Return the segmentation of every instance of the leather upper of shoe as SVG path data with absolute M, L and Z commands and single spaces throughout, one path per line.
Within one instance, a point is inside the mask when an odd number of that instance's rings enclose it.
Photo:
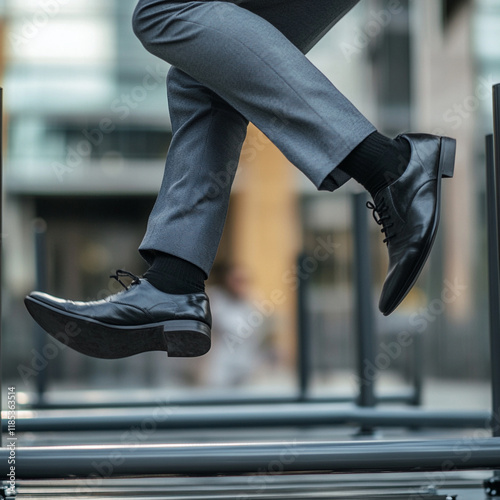
M 132 326 L 174 320 L 184 319 L 197 320 L 205 323 L 210 326 L 212 321 L 208 296 L 204 293 L 184 294 L 168 294 L 157 289 L 145 279 L 138 279 L 127 289 L 102 300 L 89 302 L 71 301 L 57 298 L 45 293 L 37 292 L 32 292 L 29 296 L 39 301 L 63 311 L 100 321 L 108 324 L 124 326 Z
M 437 214 L 439 157 L 440 149 L 440 137 L 423 134 L 408 134 L 400 136 L 409 141 L 411 148 L 411 157 L 405 172 L 391 184 L 377 192 L 374 199 L 376 211 L 379 215 L 379 224 L 383 224 L 389 255 L 389 264 L 387 277 L 381 294 L 380 308 L 383 312 L 390 307 L 390 303 L 399 290 L 403 289 L 431 239 L 435 228 Z

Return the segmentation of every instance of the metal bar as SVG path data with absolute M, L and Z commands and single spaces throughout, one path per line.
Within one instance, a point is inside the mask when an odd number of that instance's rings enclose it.
M 500 316 L 498 310 L 498 304 L 500 304 L 500 284 L 499 253 L 499 246 L 497 230 L 497 214 L 495 186 L 494 146 L 492 134 L 486 137 L 486 191 L 487 213 L 488 255 L 489 311 L 490 347 L 492 356 L 491 359 L 492 364 L 491 369 L 493 378 L 496 369 L 497 361 L 497 351 L 493 350 L 499 347 L 495 345 L 497 332 L 500 332 Z M 498 415 L 498 402 L 500 402 L 496 393 L 497 386 L 492 386 L 492 403 L 493 415 Z M 493 429 L 494 435 L 499 436 L 499 425 L 498 418 L 493 420 Z
M 495 436 L 500 436 L 500 366 L 498 362 L 498 354 L 500 351 L 500 328 L 491 331 L 490 340 L 491 357 L 492 385 L 493 411 L 493 431 Z M 496 225 L 497 225 L 496 234 L 498 243 L 497 252 L 497 259 L 499 258 L 498 249 L 500 246 L 500 149 L 500 84 L 493 86 L 493 104 L 494 126 L 494 145 L 496 186 L 496 212 L 497 216 Z M 490 274 L 490 279 L 496 279 L 498 284 L 499 275 L 492 277 Z M 498 301 L 493 307 L 498 308 Z
M 353 195 L 354 236 L 355 257 L 354 261 L 355 279 L 355 297 L 356 327 L 358 343 L 357 348 L 357 365 L 359 385 L 359 399 L 358 404 L 362 407 L 375 407 L 376 400 L 374 392 L 375 386 L 375 377 L 366 374 L 366 365 L 375 366 L 374 360 L 375 356 L 374 337 L 375 333 L 373 329 L 374 322 L 372 298 L 371 262 L 368 223 L 366 206 L 367 196 L 365 192 Z
M 423 352 L 423 338 L 420 332 L 413 332 L 413 336 L 414 340 L 413 345 L 413 378 L 412 376 L 413 384 L 413 400 L 411 404 L 414 406 L 420 406 L 422 403 L 422 398 L 424 381 L 423 366 L 424 353 Z
M 473 428 L 490 429 L 491 413 L 483 411 L 435 411 L 414 409 L 388 410 L 353 407 L 338 409 L 329 405 L 304 405 L 299 403 L 294 405 L 283 405 L 278 407 L 254 406 L 248 408 L 226 407 L 205 407 L 202 412 L 197 408 L 173 408 L 168 405 L 159 405 L 146 411 L 109 411 L 100 413 L 90 412 L 86 415 L 80 410 L 72 411 L 18 411 L 16 423 L 17 432 L 111 431 L 125 430 L 146 425 L 161 430 L 222 429 L 253 428 L 275 428 L 337 426 L 386 427 L 397 428 L 405 427 L 436 428 Z
M 47 260 L 46 237 L 46 231 L 47 227 L 46 223 L 43 219 L 39 218 L 34 221 L 33 226 L 35 248 L 36 264 L 36 289 L 44 291 L 47 290 Z M 45 366 L 37 371 L 36 384 L 38 402 L 43 404 L 47 383 L 47 367 Z M 42 352 L 46 341 L 47 335 L 44 331 L 38 324 L 34 323 L 35 345 L 38 352 Z
M 463 470 L 492 470 L 500 467 L 500 438 L 465 440 L 461 439 L 421 441 L 296 442 L 172 444 L 127 447 L 123 445 L 34 447 L 18 448 L 16 456 L 16 475 L 17 479 L 94 478 L 154 475 L 198 475 L 278 474 L 304 472 L 326 473 L 405 472 L 436 471 L 440 473 Z M 0 473 L 5 477 L 8 470 L 8 450 L 4 448 L 0 450 Z
M 2 386 L 2 365 L 1 360 L 2 356 L 1 339 L 2 332 L 1 328 L 2 308 L 2 273 L 1 273 L 3 262 L 3 255 L 2 251 L 3 247 L 3 160 L 3 89 L 0 87 L 0 412 L 1 414 L 2 398 L 1 390 Z M 0 414 L 0 424 L 2 430 L 0 432 L 0 447 L 3 446 L 3 421 Z
M 310 387 L 311 363 L 310 334 L 308 316 L 307 291 L 307 283 L 308 277 L 299 272 L 298 277 L 297 304 L 298 323 L 297 362 L 298 364 L 297 369 L 299 389 L 299 394 L 298 399 L 302 401 L 306 400 Z M 301 254 L 298 259 L 298 270 L 304 269 L 304 264 L 307 257 L 305 254 Z
M 166 395 L 160 395 L 155 399 L 135 399 L 131 397 L 126 400 L 111 400 L 107 394 L 93 394 L 88 397 L 84 394 L 71 401 L 66 398 L 59 400 L 55 398 L 51 400 L 51 393 L 46 393 L 44 400 L 40 402 L 26 393 L 19 393 L 19 399 L 25 401 L 22 405 L 23 409 L 55 410 L 60 409 L 95 409 L 140 408 L 155 407 L 159 401 L 163 401 Z M 340 396 L 310 397 L 303 399 L 299 396 L 281 397 L 265 396 L 257 397 L 224 397 L 216 398 L 212 397 L 175 400 L 166 399 L 165 404 L 174 407 L 180 406 L 185 407 L 229 406 L 264 405 L 278 405 L 300 403 L 309 404 L 328 403 L 333 404 L 352 403 L 356 400 L 353 396 Z M 376 397 L 377 403 L 391 404 L 398 403 L 404 403 L 410 405 L 415 405 L 415 390 L 409 389 L 399 391 L 389 394 L 382 394 Z

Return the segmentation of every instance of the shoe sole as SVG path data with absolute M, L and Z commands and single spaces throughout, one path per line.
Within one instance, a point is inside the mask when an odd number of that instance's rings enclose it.
M 390 315 L 399 305 L 404 299 L 410 291 L 420 275 L 423 268 L 429 256 L 436 236 L 440 218 L 441 196 L 441 182 L 442 178 L 452 178 L 454 171 L 456 148 L 456 140 L 448 137 L 442 137 L 440 143 L 440 155 L 437 178 L 437 198 L 435 214 L 431 236 L 427 244 L 424 248 L 417 263 L 404 286 L 402 287 L 402 291 L 395 299 L 391 305 L 392 306 L 382 313 L 386 316 Z
M 166 351 L 169 357 L 195 357 L 202 356 L 210 350 L 211 344 L 211 332 L 210 327 L 201 321 L 191 320 L 173 320 L 164 322 L 133 326 L 123 326 L 106 324 L 99 321 L 62 311 L 29 296 L 25 300 L 25 304 L 30 314 L 41 327 L 54 338 L 76 351 L 92 357 L 104 359 L 118 359 L 149 351 Z

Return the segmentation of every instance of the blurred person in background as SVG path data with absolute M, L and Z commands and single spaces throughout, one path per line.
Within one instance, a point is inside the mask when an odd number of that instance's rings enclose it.
M 203 382 L 214 387 L 223 387 L 240 386 L 250 382 L 255 379 L 266 358 L 264 346 L 269 322 L 273 319 L 264 316 L 254 305 L 250 298 L 250 282 L 248 274 L 243 266 L 233 265 L 219 265 L 211 273 L 219 276 L 216 284 L 212 285 L 209 289 L 211 308 L 213 314 L 212 335 L 214 341 L 210 353 L 206 358 Z
M 255 0 L 201 1 L 139 0 L 133 16 L 133 30 L 148 51 L 171 64 L 167 85 L 173 136 L 166 163 L 164 178 L 139 251 L 150 266 L 142 278 L 120 269 L 114 277 L 126 288 L 121 292 L 97 302 L 73 302 L 38 292 L 31 293 L 24 301 L 35 320 L 49 333 L 80 353 L 101 358 L 121 358 L 145 351 L 164 350 L 172 357 L 202 356 L 209 350 L 212 318 L 204 284 L 212 268 L 226 218 L 232 182 L 249 122 L 254 123 L 319 190 L 333 191 L 353 177 L 373 196 L 369 206 L 385 237 L 389 256 L 389 267 L 378 305 L 384 316 L 394 311 L 411 289 L 426 262 L 435 238 L 440 214 L 441 178 L 454 175 L 455 140 L 427 134 L 403 134 L 393 139 L 382 135 L 304 55 L 356 4 L 359 0 Z M 214 183 L 221 175 L 229 180 L 222 185 Z

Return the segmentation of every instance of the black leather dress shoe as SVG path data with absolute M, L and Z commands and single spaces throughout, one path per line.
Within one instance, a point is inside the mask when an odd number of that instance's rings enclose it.
M 208 297 L 203 293 L 180 295 L 167 294 L 158 290 L 146 280 L 134 276 L 134 282 L 125 290 L 100 301 L 90 302 L 76 302 L 64 300 L 39 292 L 33 292 L 24 299 L 29 312 L 45 331 L 71 348 L 81 353 L 97 358 L 112 359 L 121 358 L 148 351 L 166 351 L 169 357 L 191 357 L 200 356 L 209 351 L 211 344 L 211 315 Z
M 389 256 L 389 268 L 379 301 L 379 308 L 384 315 L 388 315 L 395 310 L 411 289 L 418 277 L 430 253 L 437 231 L 440 214 L 441 182 L 442 177 L 452 177 L 454 169 L 456 141 L 450 138 L 423 134 L 405 134 L 400 136 L 408 141 L 411 147 L 411 157 L 405 172 L 393 183 L 377 192 L 374 198 L 375 204 L 368 203 L 369 208 L 373 209 L 375 220 L 384 227 L 381 232 L 385 233 Z

